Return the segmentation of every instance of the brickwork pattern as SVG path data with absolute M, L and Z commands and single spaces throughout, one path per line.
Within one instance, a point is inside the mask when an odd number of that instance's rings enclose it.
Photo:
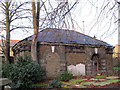
M 43 72 L 44 72 L 43 76 L 45 76 L 49 77 L 49 75 L 54 77 L 55 76 L 56 76 L 60 75 L 63 71 L 67 70 L 67 66 L 72 65 L 76 65 L 80 63 L 85 64 L 85 71 L 86 75 L 90 75 L 92 74 L 91 63 L 92 55 L 95 54 L 95 49 L 96 47 L 90 46 L 85 46 L 83 45 L 81 50 L 78 50 L 74 48 L 74 50 L 70 50 L 68 53 L 67 46 L 65 45 L 56 45 L 53 43 L 46 44 L 42 43 L 44 44 L 38 44 L 38 59 L 41 66 Z M 104 47 L 97 47 L 98 49 L 98 52 L 97 53 L 99 57 L 100 67 L 101 65 L 100 72 L 103 73 L 112 72 L 112 56 L 111 51 L 109 51 Z M 20 55 L 24 55 L 26 53 L 30 54 L 30 46 L 26 44 L 25 43 L 25 47 L 24 45 L 20 47 L 24 47 L 22 48 L 16 48 L 16 50 L 14 50 L 15 59 L 16 58 Z M 52 52 L 51 46 L 55 46 L 55 48 L 54 52 Z M 73 45 L 76 46 L 78 45 Z M 111 48 L 110 50 L 112 50 Z

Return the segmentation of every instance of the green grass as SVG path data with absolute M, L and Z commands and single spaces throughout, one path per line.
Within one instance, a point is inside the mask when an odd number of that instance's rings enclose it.
M 80 83 L 80 85 L 89 85 L 95 83 L 93 82 L 84 82 Z
M 107 80 L 108 81 L 94 83 L 92 84 L 97 85 L 104 85 L 112 83 L 115 83 L 119 81 L 120 80 Z
M 98 79 L 104 78 L 104 76 L 96 76 L 93 78 Z
M 62 84 L 67 85 L 72 85 L 77 83 L 75 82 L 61 82 Z
M 83 81 L 83 79 L 81 78 L 76 78 L 78 79 L 73 79 L 69 81 L 76 82 Z
M 72 85 L 77 87 L 75 88 L 87 88 L 87 87 L 83 85 L 80 85 L 76 84 L 78 85 Z
M 110 76 L 105 78 L 109 79 L 116 79 L 120 77 L 117 76 Z
M 93 83 L 93 85 L 99 85 L 104 86 L 102 85 L 110 84 L 110 82 L 96 82 L 98 83 Z
M 105 79 L 98 79 L 101 81 L 107 80 Z
M 41 87 L 48 86 L 48 84 L 42 83 L 40 84 L 33 84 L 32 87 Z
M 114 80 L 107 80 L 106 82 L 116 83 L 116 82 L 120 81 L 120 80 L 116 79 Z
M 95 76 L 94 79 L 102 80 L 100 81 L 102 82 L 97 82 L 91 81 L 83 82 L 78 85 L 77 81 L 78 82 L 85 80 L 81 78 L 73 79 L 72 78 L 69 82 L 65 82 L 61 81 L 59 82 L 62 83 L 63 87 L 67 87 L 66 85 L 71 85 L 69 86 L 68 87 L 69 88 L 73 86 L 81 87 L 85 85 L 91 85 L 89 84 L 97 85 L 101 85 L 101 86 L 112 83 L 116 83 L 116 82 L 120 81 L 120 80 L 116 79 L 119 77 L 117 76 L 110 76 L 105 78 L 110 79 L 112 80 L 101 81 L 106 79 L 101 79 L 105 76 Z M 32 87 L 46 87 L 49 85 L 45 83 L 40 83 L 42 84 L 33 84 Z

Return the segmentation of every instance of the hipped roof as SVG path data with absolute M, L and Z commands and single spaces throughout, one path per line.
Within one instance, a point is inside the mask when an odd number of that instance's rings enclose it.
M 73 44 L 77 44 L 92 45 L 97 45 L 108 46 L 113 47 L 113 46 L 107 43 L 97 39 L 81 33 L 77 32 L 73 30 L 67 30 L 52 28 L 47 28 L 39 32 L 38 37 L 38 42 L 43 42 L 58 43 Z M 33 36 L 29 37 L 28 38 L 29 41 L 32 40 Z

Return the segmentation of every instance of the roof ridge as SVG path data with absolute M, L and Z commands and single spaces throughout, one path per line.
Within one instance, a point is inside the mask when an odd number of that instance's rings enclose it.
M 72 43 L 68 40 L 76 40 L 77 39 L 78 44 L 84 44 L 99 45 L 108 46 L 113 47 L 113 46 L 103 41 L 90 36 L 82 33 L 78 31 L 74 30 L 67 29 L 57 28 L 44 28 L 46 29 L 41 29 L 39 32 L 40 37 L 37 37 L 40 39 L 37 41 L 44 42 L 55 42 L 62 43 L 60 42 L 65 43 Z M 56 41 L 56 38 L 55 40 L 56 36 L 52 36 L 55 34 L 60 32 L 58 31 L 61 31 L 61 35 L 62 35 L 62 37 L 59 37 Z M 67 33 L 70 34 L 75 35 L 71 37 L 73 37 L 73 39 L 70 39 L 70 35 L 69 37 L 67 36 L 65 36 L 65 39 L 63 34 L 63 33 Z M 16 43 L 18 43 L 26 39 L 28 40 L 29 41 L 33 40 L 32 39 L 32 37 L 33 35 L 30 36 L 25 38 L 25 39 L 21 40 L 18 42 Z M 49 35 L 45 36 L 47 35 L 42 35 L 47 32 L 50 32 Z M 76 34 L 78 36 L 74 37 Z M 59 32 L 54 32 L 57 31 Z M 64 34 L 66 35 L 68 34 Z M 90 43 L 89 41 L 90 39 Z M 79 39 L 80 38 L 82 39 Z M 83 40 L 84 39 L 86 40 Z
M 93 37 L 82 33 L 78 31 L 68 29 L 64 29 L 60 28 L 62 29 L 56 28 L 46 28 L 46 30 L 49 29 L 62 30 L 67 31 L 71 31 L 76 32 L 85 36 L 87 36 L 91 38 L 101 42 L 109 44 L 106 42 Z M 44 30 L 43 29 L 43 31 L 44 31 Z

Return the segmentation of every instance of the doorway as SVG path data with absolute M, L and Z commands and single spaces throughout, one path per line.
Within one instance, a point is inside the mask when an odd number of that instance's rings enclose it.
M 92 61 L 91 67 L 92 75 L 97 75 L 98 72 L 99 74 L 99 68 L 100 70 L 99 65 L 99 55 L 97 54 L 93 54 L 91 59 Z

